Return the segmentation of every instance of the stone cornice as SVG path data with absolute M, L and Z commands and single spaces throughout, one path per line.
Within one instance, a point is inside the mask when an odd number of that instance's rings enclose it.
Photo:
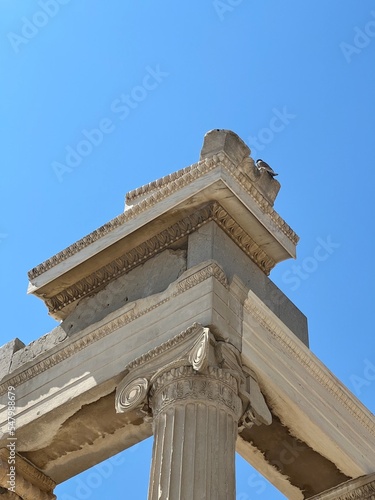
M 22 498 L 32 498 L 36 500 L 53 500 L 57 498 L 53 493 L 56 483 L 31 464 L 23 459 L 20 455 L 15 454 L 15 471 L 16 475 L 15 486 L 15 493 L 19 495 Z M 8 460 L 9 456 L 9 450 L 3 447 L 0 451 L 0 485 L 6 488 L 7 484 L 6 474 L 9 472 Z
M 241 249 L 257 264 L 260 269 L 268 275 L 276 263 L 272 258 L 268 256 L 266 252 L 261 248 L 257 244 L 228 213 L 219 203 L 214 203 L 212 206 L 212 218 Z
M 375 473 L 370 475 L 354 479 L 313 497 L 309 500 L 375 500 Z
M 282 347 L 302 365 L 306 371 L 350 413 L 371 435 L 375 437 L 375 423 L 361 408 L 358 401 L 354 399 L 353 395 L 341 385 L 335 382 L 331 374 L 326 367 L 315 358 L 307 347 L 300 342 L 295 341 L 295 335 L 272 314 L 266 308 L 254 294 L 250 290 L 249 295 L 244 304 L 244 308 L 255 320 L 273 336 Z
M 272 206 L 253 184 L 249 177 L 242 172 L 233 163 L 229 162 L 225 167 L 236 179 L 250 196 L 252 197 L 264 213 L 268 214 L 271 219 L 280 230 L 295 244 L 297 244 L 299 240 L 298 236 L 284 220 L 274 209 Z
M 64 317 L 60 312 L 67 306 L 93 293 L 97 292 L 110 282 L 127 273 L 150 258 L 213 219 L 239 247 L 268 275 L 276 263 L 272 258 L 268 256 L 218 202 L 211 202 L 198 210 L 169 227 L 98 270 L 45 301 L 51 315 Z
M 149 239 L 145 241 L 128 252 L 92 273 L 66 289 L 45 301 L 51 315 L 54 315 L 70 304 L 100 290 L 110 282 L 125 274 L 174 243 L 192 232 L 208 221 L 212 219 L 212 208 L 208 205 L 176 223 Z
M 222 152 L 176 172 L 159 179 L 127 193 L 126 199 L 129 204 L 137 200 L 137 198 L 145 199 L 144 197 L 153 193 L 159 189 L 166 187 L 172 182 L 177 182 L 194 169 L 196 165 L 200 165 L 204 160 L 208 172 L 212 167 L 210 162 L 220 163 L 239 183 L 254 200 L 262 210 L 270 216 L 273 221 L 281 230 L 293 243 L 298 244 L 299 238 L 286 222 L 281 218 L 261 192 L 257 189 L 249 175 L 243 172 L 242 168 L 232 162 L 226 153 Z M 203 175 L 207 171 L 202 171 Z
M 130 191 L 126 195 L 126 205 L 131 207 L 133 203 L 137 203 L 137 199 L 147 196 L 156 191 L 166 186 L 175 181 L 177 181 L 192 170 L 196 165 L 204 164 L 207 165 L 206 159 L 205 159 L 167 175 Z M 219 155 L 214 160 L 224 160 L 223 156 Z
M 148 196 L 160 189 L 167 187 L 174 182 L 179 182 L 183 179 L 185 175 L 192 172 L 196 166 L 201 165 L 203 161 L 205 166 L 201 174 L 203 174 L 212 169 L 211 162 L 217 163 L 221 163 L 224 168 L 231 174 L 252 197 L 265 213 L 267 213 L 275 223 L 282 231 L 293 243 L 298 244 L 299 238 L 286 222 L 279 216 L 272 206 L 260 191 L 256 187 L 249 176 L 245 174 L 239 166 L 234 164 L 224 152 L 220 153 L 183 169 L 140 187 L 127 193 L 126 197 L 126 201 L 129 205 L 134 202 L 139 198 L 143 200 Z
M 141 213 L 151 208 L 157 203 L 211 171 L 216 167 L 222 167 L 235 179 L 260 207 L 264 213 L 268 215 L 277 228 L 285 234 L 295 245 L 298 241 L 298 237 L 285 221 L 279 216 L 272 206 L 253 184 L 250 178 L 246 175 L 235 165 L 231 161 L 226 154 L 222 152 L 209 158 L 204 159 L 193 165 L 136 190 L 129 195 L 129 199 L 133 199 L 137 196 L 133 193 L 139 191 L 138 196 L 143 193 L 147 196 L 104 225 L 31 270 L 28 275 L 30 280 L 34 279 L 77 253 L 137 216 Z
M 53 267 L 67 259 L 127 222 L 146 210 L 153 207 L 154 205 L 173 193 L 211 170 L 221 161 L 226 159 L 226 155 L 222 155 L 220 160 L 218 156 L 213 159 L 206 159 L 182 170 L 186 170 L 185 175 L 179 176 L 173 173 L 169 176 L 172 180 L 153 193 L 149 196 L 138 203 L 130 207 L 124 212 L 99 228 L 42 263 L 29 271 L 28 276 L 30 280 L 39 276 Z
M 43 357 L 40 361 L 12 376 L 11 376 L 0 385 L 0 395 L 5 394 L 9 386 L 16 387 L 63 361 L 115 331 L 158 307 L 191 288 L 210 278 L 214 278 L 225 287 L 228 287 L 227 279 L 221 267 L 212 260 L 198 267 L 198 269 L 192 269 L 186 272 L 164 292 L 158 295 L 152 304 L 142 308 L 142 301 L 140 301 L 140 307 L 136 311 L 132 305 L 123 313 L 92 331 L 71 342 L 57 351 Z M 148 300 L 146 304 L 151 304 Z

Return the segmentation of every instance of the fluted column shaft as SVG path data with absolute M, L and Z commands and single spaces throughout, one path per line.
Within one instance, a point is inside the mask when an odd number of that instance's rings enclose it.
M 229 371 L 210 366 L 204 373 L 198 373 L 190 366 L 183 366 L 164 373 L 157 378 L 152 385 L 150 401 L 153 413 L 154 442 L 149 495 L 149 500 L 204 500 L 235 500 L 235 446 L 238 428 L 238 420 L 241 414 L 242 403 L 238 395 L 238 381 Z
M 137 358 L 125 367 L 125 376 L 116 389 L 115 403 L 116 411 L 120 413 L 135 411 L 143 418 L 152 419 L 153 424 L 154 442 L 149 493 L 149 500 L 235 500 L 235 447 L 239 421 L 241 427 L 271 423 L 272 417 L 256 381 L 248 369 L 243 368 L 239 351 L 229 343 L 215 338 L 208 328 L 196 323 L 189 328 L 158 347 Z

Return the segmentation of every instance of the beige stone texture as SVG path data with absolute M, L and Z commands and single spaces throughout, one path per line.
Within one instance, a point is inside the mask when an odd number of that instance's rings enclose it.
M 375 474 L 370 474 L 370 475 L 361 477 L 344 483 L 339 486 L 314 497 L 310 500 L 375 500 Z
M 52 493 L 56 484 L 48 477 L 22 458 L 16 453 L 11 453 L 9 445 L 16 442 L 16 440 L 8 441 L 8 447 L 0 448 L 0 487 L 6 491 L 10 499 L 15 498 L 20 498 L 23 500 L 55 500 L 56 496 Z
M 125 212 L 29 272 L 29 291 L 43 300 L 52 316 L 62 321 L 53 331 L 26 346 L 16 339 L 0 348 L 0 450 L 7 447 L 7 389 L 13 385 L 16 394 L 17 454 L 20 470 L 26 462 L 19 484 L 25 487 L 15 495 L 26 500 L 30 483 L 36 498 L 53 498 L 53 486 L 154 434 L 155 439 L 149 499 L 204 498 L 234 498 L 234 448 L 290 500 L 357 498 L 371 490 L 375 465 L 375 424 L 374 417 L 309 349 L 306 318 L 267 276 L 278 262 L 295 256 L 298 237 L 272 206 L 280 186 L 267 172 L 258 172 L 245 144 L 232 131 L 216 130 L 207 133 L 199 162 L 128 193 Z M 198 468 L 206 471 L 201 492 L 192 479 Z M 50 486 L 44 490 L 31 473 L 37 470 Z M 177 462 L 161 443 L 172 442 Z M 206 426 L 222 430 L 204 434 Z M 229 377 L 226 383 L 219 376 L 223 371 Z

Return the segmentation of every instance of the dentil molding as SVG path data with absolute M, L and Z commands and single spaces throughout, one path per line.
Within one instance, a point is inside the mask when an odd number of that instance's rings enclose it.
M 129 193 L 127 197 L 127 203 L 135 202 L 121 214 L 91 233 L 44 262 L 29 271 L 28 276 L 31 281 L 105 236 L 117 228 L 123 225 L 141 213 L 151 208 L 157 203 L 218 167 L 222 168 L 233 177 L 252 198 L 265 214 L 267 214 L 275 225 L 292 243 L 296 244 L 299 238 L 286 222 L 280 217 L 269 202 L 255 186 L 251 179 L 239 166 L 234 164 L 224 152 L 221 152 L 160 179 Z M 135 200 L 142 195 L 141 200 Z
M 52 297 L 44 300 L 52 316 L 59 316 L 65 307 L 88 296 L 98 292 L 112 281 L 127 273 L 173 244 L 195 231 L 200 227 L 210 221 L 215 221 L 224 231 L 267 276 L 276 263 L 229 214 L 218 202 L 211 202 L 198 210 L 162 231 L 158 234 L 140 244 L 128 252 L 75 283 Z

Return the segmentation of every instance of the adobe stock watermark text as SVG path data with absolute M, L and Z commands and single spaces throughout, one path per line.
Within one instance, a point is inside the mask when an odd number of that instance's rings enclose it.
M 60 11 L 60 7 L 70 3 L 71 0 L 39 0 L 37 3 L 40 8 L 37 10 L 29 17 L 24 16 L 20 18 L 21 24 L 20 30 L 17 32 L 12 31 L 7 33 L 7 37 L 15 53 L 18 54 L 25 45 L 29 44 L 31 40 L 35 38 L 43 28 L 47 26 L 51 19 L 55 17 Z

